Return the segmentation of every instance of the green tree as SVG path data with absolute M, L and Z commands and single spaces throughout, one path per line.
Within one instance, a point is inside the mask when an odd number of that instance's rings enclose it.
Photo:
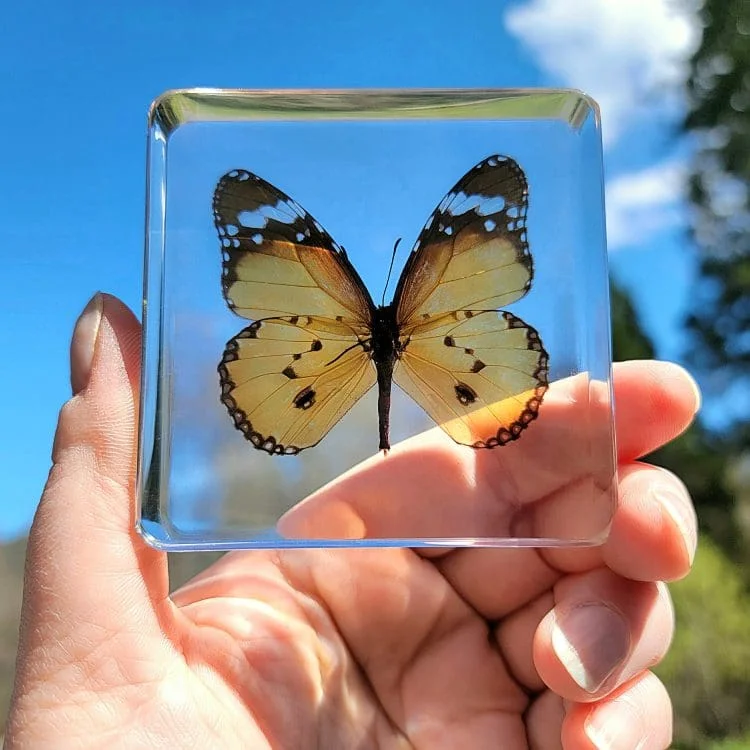
M 647 335 L 642 330 L 637 312 L 628 294 L 613 281 L 610 286 L 610 295 L 613 354 L 615 360 L 620 361 L 635 359 L 652 359 L 655 354 L 653 344 Z
M 673 647 L 666 661 L 656 670 L 670 691 L 675 709 L 675 748 L 682 750 L 750 750 L 750 643 L 750 598 L 742 571 L 729 559 L 743 556 L 742 538 L 732 511 L 733 496 L 728 445 L 696 423 L 686 434 L 646 459 L 673 470 L 685 481 L 695 501 L 703 533 L 693 571 L 689 577 L 671 587 L 677 620 L 677 629 Z M 627 294 L 613 282 L 611 297 L 614 359 L 653 357 L 654 347 L 640 324 L 637 312 Z
M 691 167 L 690 198 L 693 207 L 691 231 L 701 254 L 701 274 L 689 323 L 694 336 L 693 363 L 704 376 L 704 382 L 710 391 L 727 394 L 730 399 L 750 386 L 750 225 L 750 116 L 750 3 L 746 0 L 706 0 L 699 14 L 703 25 L 702 41 L 690 61 L 690 77 L 688 82 L 689 110 L 683 126 L 697 139 L 698 147 Z M 747 403 L 741 406 L 733 402 L 728 404 L 739 418 L 748 418 Z
M 747 739 L 750 734 L 750 638 L 747 625 L 750 620 L 750 598 L 736 569 L 713 543 L 704 537 L 697 553 L 694 570 L 687 578 L 671 587 L 678 629 L 667 660 L 655 670 L 669 688 L 674 707 L 676 747 L 692 750 L 705 750 L 709 748 L 750 748 Z M 711 744 L 731 737 L 735 741 L 729 744 Z
M 726 429 L 720 434 L 700 430 L 688 437 L 689 446 L 673 445 L 663 451 L 663 461 L 683 464 L 678 454 L 683 448 L 702 459 L 681 467 L 681 475 L 689 477 L 703 525 L 735 560 L 750 566 L 750 400 L 747 395 L 750 384 L 750 142 L 750 5 L 747 0 L 705 0 L 699 14 L 703 27 L 701 42 L 690 61 L 690 74 L 687 86 L 690 107 L 683 126 L 697 145 L 690 176 L 691 233 L 700 258 L 700 273 L 687 323 L 694 339 L 689 358 L 714 409 L 721 408 L 726 415 Z

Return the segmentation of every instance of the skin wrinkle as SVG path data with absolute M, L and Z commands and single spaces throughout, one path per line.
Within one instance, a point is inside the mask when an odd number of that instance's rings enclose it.
M 482 553 L 487 559 L 490 554 L 492 560 L 516 570 L 522 570 L 525 577 L 529 572 L 532 559 L 538 566 L 540 570 L 535 570 L 523 589 L 522 598 L 518 594 L 509 599 L 509 592 L 500 587 L 500 603 L 490 598 L 490 594 L 480 588 L 471 592 L 471 596 L 464 595 L 469 603 L 483 617 L 489 620 L 501 620 L 522 608 L 532 599 L 550 587 L 559 577 L 559 572 L 553 568 L 538 554 L 538 550 L 530 548 L 510 548 L 490 550 Z M 470 571 L 478 551 L 474 549 L 460 549 L 438 564 L 441 570 L 455 590 L 464 589 L 475 583 L 475 579 L 464 580 L 467 567 Z M 494 581 L 490 587 L 493 593 L 502 585 Z
M 487 618 L 485 614 L 479 611 L 454 585 L 451 590 L 469 609 L 474 616 L 485 622 L 487 630 L 487 642 L 497 656 L 505 670 L 522 691 L 528 695 L 529 691 L 522 681 L 518 680 L 514 674 L 506 657 L 503 649 L 497 637 L 497 630 L 500 623 Z M 448 555 L 459 554 L 466 550 L 456 550 Z
M 475 475 L 480 481 L 476 486 L 484 486 L 488 487 L 492 496 L 498 498 L 502 504 L 506 504 L 512 507 L 517 508 L 521 506 L 520 496 L 520 488 L 517 480 L 512 471 L 507 469 L 508 454 L 496 449 L 491 454 L 494 466 L 482 456 L 474 455 Z M 504 447 L 512 449 L 513 445 Z
M 360 657 L 357 661 L 358 668 L 378 701 L 383 713 L 394 726 L 395 730 L 403 733 L 403 730 L 397 721 L 391 716 L 391 712 L 387 710 L 380 699 L 380 695 L 381 691 L 377 689 L 370 679 L 369 672 L 369 664 L 367 659 Z M 337 621 L 335 614 L 325 602 L 325 597 L 319 587 L 314 575 L 313 575 L 310 582 L 316 587 L 317 600 L 321 602 L 329 616 L 333 624 L 342 632 L 342 623 Z M 389 680 L 388 691 L 397 689 L 402 679 L 402 675 L 399 675 Z
M 160 672 L 147 675 L 140 670 L 125 671 L 125 667 L 133 661 L 127 658 L 116 659 L 108 653 L 112 645 L 112 638 L 126 640 L 131 634 L 123 633 L 114 635 L 89 622 L 88 627 L 96 632 L 89 637 L 85 625 L 80 625 L 70 632 L 70 638 L 58 640 L 55 651 L 60 651 L 65 655 L 64 659 L 54 659 L 56 666 L 55 670 L 44 677 L 36 675 L 37 680 L 54 684 L 54 675 L 63 675 L 67 672 L 75 675 L 72 680 L 67 678 L 63 681 L 67 684 L 82 685 L 92 684 L 93 688 L 85 688 L 81 693 L 86 694 L 97 687 L 114 689 L 115 693 L 120 689 L 128 693 L 134 688 L 157 683 L 163 676 Z
M 444 646 L 446 641 L 460 638 L 463 630 L 479 627 L 482 623 L 471 613 L 467 613 L 466 618 L 454 624 L 451 628 L 436 639 L 431 638 L 432 633 L 426 633 L 415 649 L 409 663 L 416 664 L 425 661 L 431 651 L 439 650 L 439 646 Z M 466 716 L 451 717 L 451 723 L 460 724 L 466 723 L 480 715 L 487 713 L 504 713 L 511 715 L 516 713 L 516 708 L 494 708 L 492 709 L 475 709 L 470 712 L 471 719 Z M 487 644 L 492 648 L 492 652 L 504 663 L 501 653 L 490 642 L 488 624 L 484 623 L 488 633 Z M 405 673 L 400 680 L 403 684 L 408 678 Z
M 379 681 L 378 687 L 372 686 L 376 695 L 393 693 L 402 695 L 402 705 L 400 713 L 405 714 L 405 708 L 403 702 L 403 685 L 410 679 L 406 671 L 413 669 L 413 665 L 421 663 L 427 653 L 438 645 L 443 645 L 444 641 L 457 637 L 458 633 L 468 624 L 472 628 L 475 624 L 471 610 L 467 608 L 466 612 L 445 630 L 445 623 L 441 622 L 439 617 L 432 619 L 429 628 L 423 631 L 412 647 L 402 660 L 405 666 L 403 671 L 392 676 L 387 682 Z M 395 722 L 400 732 L 406 734 L 406 727 L 394 715 L 392 710 L 388 710 L 384 708 L 386 715 L 390 717 L 391 722 Z M 365 675 L 367 672 L 367 659 L 360 655 L 359 661 L 364 666 Z M 436 640 L 436 633 L 443 630 L 438 637 Z M 445 611 L 442 606 L 440 610 Z M 447 592 L 444 599 L 448 596 Z
M 561 728 L 565 719 L 566 711 L 563 700 L 546 688 L 535 697 L 525 712 L 525 722 L 528 746 L 528 750 L 551 750 L 561 747 L 560 742 Z M 536 713 L 541 714 L 538 721 L 535 717 Z M 556 716 L 549 716 L 553 709 Z
M 186 667 L 200 665 L 200 670 L 209 672 L 218 677 L 219 687 L 232 684 L 232 680 L 226 679 L 237 674 L 236 687 L 228 689 L 253 717 L 263 737 L 272 737 L 274 733 L 272 729 L 272 717 L 265 718 L 257 712 L 253 711 L 251 698 L 255 697 L 258 689 L 248 684 L 247 679 L 242 679 L 240 675 L 255 676 L 258 671 L 258 661 L 253 667 L 249 661 L 249 656 L 244 648 L 240 647 L 238 653 L 234 655 L 233 642 L 230 635 L 218 628 L 209 625 L 220 639 L 228 641 L 228 647 L 221 650 L 224 659 L 230 659 L 225 663 L 209 662 L 201 652 L 201 648 L 194 648 L 192 644 L 186 646 L 184 653 Z M 266 679 L 262 682 L 269 687 L 276 685 L 276 681 Z M 295 643 L 291 638 L 288 643 Z M 233 669 L 232 662 L 236 665 Z
M 313 620 L 309 616 L 310 610 L 309 604 L 313 604 L 316 609 L 325 611 L 321 604 L 312 597 L 307 596 L 300 600 L 300 598 L 297 594 L 294 598 L 299 606 L 297 610 L 297 614 L 303 614 L 306 623 L 310 633 L 313 634 L 320 631 L 320 627 L 315 627 Z M 313 661 L 318 664 L 319 672 L 319 679 L 322 684 L 330 684 L 331 681 L 336 679 L 336 675 L 343 671 L 350 666 L 346 659 L 342 660 L 340 653 L 338 661 L 339 665 L 333 664 L 332 668 L 325 672 L 322 664 L 318 658 Z M 288 640 L 296 646 L 300 640 L 290 633 Z M 285 627 L 283 621 L 281 621 L 282 627 Z
M 562 499 L 579 485 L 586 485 L 592 477 L 587 474 L 574 477 L 551 492 L 530 500 L 519 508 L 522 512 L 518 521 L 521 525 L 526 517 L 532 521 L 532 526 L 524 536 L 534 537 L 539 534 L 536 525 L 538 514 L 543 514 L 545 504 L 553 505 Z M 547 549 L 539 548 L 534 550 L 546 564 L 562 576 L 563 571 L 559 570 L 552 561 L 547 560 Z M 598 485 L 594 479 L 593 485 L 595 490 L 599 490 L 602 495 L 610 492 L 610 486 Z

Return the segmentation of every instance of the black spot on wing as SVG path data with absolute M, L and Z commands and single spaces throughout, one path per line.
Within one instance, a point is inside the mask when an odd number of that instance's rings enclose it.
M 467 406 L 472 404 L 477 401 L 478 395 L 470 385 L 459 381 L 454 387 L 457 399 L 462 405 Z
M 309 385 L 298 393 L 293 400 L 293 405 L 297 408 L 304 410 L 311 408 L 315 404 L 316 398 L 316 393 Z

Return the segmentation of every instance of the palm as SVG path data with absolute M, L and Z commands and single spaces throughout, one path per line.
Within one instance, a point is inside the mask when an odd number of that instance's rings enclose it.
M 302 551 L 280 555 L 245 553 L 228 556 L 175 594 L 174 623 L 172 663 L 162 665 L 172 688 L 159 692 L 180 694 L 185 715 L 171 727 L 212 738 L 213 746 L 261 746 L 261 737 L 274 747 L 395 747 L 486 746 L 504 737 L 507 747 L 526 747 L 522 716 L 530 701 L 526 691 L 540 689 L 540 684 L 519 684 L 510 674 L 493 629 L 439 570 L 450 556 L 433 563 L 407 550 L 331 553 Z M 218 744 L 216 732 L 226 733 Z M 526 634 L 529 648 L 533 631 Z

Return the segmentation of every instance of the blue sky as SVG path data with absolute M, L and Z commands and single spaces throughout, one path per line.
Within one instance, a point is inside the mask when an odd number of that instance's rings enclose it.
M 603 3 L 599 0 L 532 0 L 500 4 L 495 0 L 478 0 L 462 7 L 446 0 L 366 3 L 255 2 L 199 2 L 60 3 L 44 0 L 32 4 L 12 3 L 4 9 L 0 35 L 0 65 L 4 86 L 0 109 L 3 156 L 0 168 L 0 246 L 0 341 L 4 365 L 0 371 L 6 396 L 0 409 L 0 540 L 26 532 L 48 471 L 51 442 L 58 408 L 68 396 L 68 343 L 74 320 L 90 296 L 99 289 L 118 295 L 139 312 L 142 278 L 146 113 L 151 100 L 167 89 L 193 86 L 265 88 L 306 87 L 514 87 L 562 85 L 584 89 L 603 104 L 612 272 L 633 292 L 645 324 L 665 357 L 678 360 L 684 344 L 677 331 L 695 268 L 682 234 L 685 212 L 680 199 L 687 147 L 672 143 L 670 126 L 683 106 L 677 91 L 695 32 L 690 23 L 667 9 L 667 0 L 633 0 L 628 3 Z

